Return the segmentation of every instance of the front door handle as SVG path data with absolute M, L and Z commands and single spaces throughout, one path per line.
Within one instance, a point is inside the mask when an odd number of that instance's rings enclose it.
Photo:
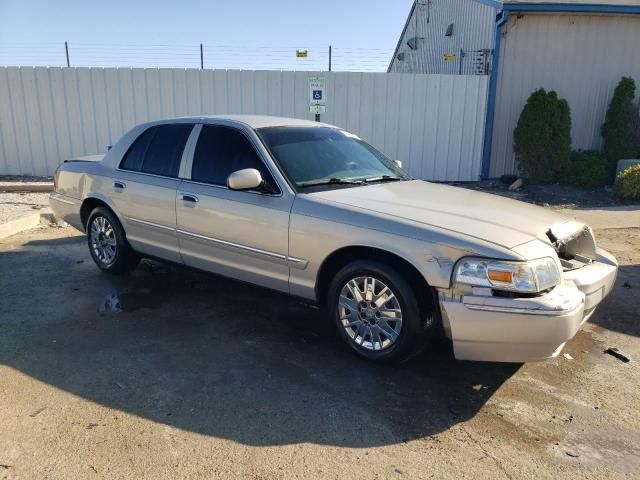
M 199 202 L 199 200 L 197 196 L 193 194 L 183 193 L 178 194 L 178 199 L 187 202 L 195 203 Z
M 126 188 L 126 184 L 124 182 L 120 181 L 114 181 L 113 183 L 113 187 L 117 189 L 121 189 L 122 190 Z

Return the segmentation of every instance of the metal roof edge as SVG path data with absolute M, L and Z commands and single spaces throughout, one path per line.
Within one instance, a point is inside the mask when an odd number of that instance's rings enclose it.
M 397 54 L 407 29 L 410 21 L 413 15 L 416 5 L 416 0 L 414 0 L 411 8 L 402 31 L 400 35 L 395 49 L 390 61 L 387 71 L 387 73 L 390 73 L 393 62 Z
M 640 6 L 626 5 L 616 5 L 603 3 L 599 4 L 575 3 L 540 3 L 536 2 L 518 3 L 510 3 L 506 2 L 502 5 L 503 11 L 518 12 L 556 12 L 579 13 L 610 13 L 633 14 L 640 14 Z
M 499 0 L 473 0 L 475 1 L 482 4 L 496 9 L 497 10 L 501 10 L 503 5 L 503 2 Z

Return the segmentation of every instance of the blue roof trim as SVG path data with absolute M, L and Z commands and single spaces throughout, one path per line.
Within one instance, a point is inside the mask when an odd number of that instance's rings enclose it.
M 503 10 L 513 12 L 557 12 L 590 13 L 608 13 L 631 14 L 640 14 L 640 6 L 624 5 L 598 4 L 559 3 L 534 3 L 503 3 Z
M 485 180 L 489 178 L 492 149 L 493 132 L 496 102 L 498 77 L 499 73 L 499 64 L 502 34 L 501 26 L 508 21 L 510 11 L 504 10 L 498 16 L 496 22 L 494 34 L 494 41 L 493 62 L 490 75 L 486 117 L 481 170 L 481 179 Z
M 494 8 L 497 10 L 501 10 L 503 6 L 502 2 L 497 0 L 474 0 L 477 2 Z

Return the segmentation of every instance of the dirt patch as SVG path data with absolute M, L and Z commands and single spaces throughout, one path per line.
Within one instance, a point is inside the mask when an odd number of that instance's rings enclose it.
M 596 230 L 598 244 L 617 255 L 622 268 L 614 290 L 565 350 L 573 357 L 520 365 L 454 361 L 449 344 L 438 344 L 402 367 L 382 367 L 361 361 L 347 351 L 319 312 L 291 298 L 181 267 L 145 261 L 130 277 L 112 277 L 100 273 L 91 261 L 84 237 L 70 228 L 41 228 L 0 241 L 0 330 L 0 415 L 4 419 L 0 442 L 0 478 L 70 477 L 229 478 L 507 478 L 628 478 L 640 475 L 640 368 L 640 340 L 636 313 L 640 310 L 640 229 Z M 115 291 L 123 305 L 120 313 L 99 311 L 98 306 Z M 617 346 L 633 357 L 628 365 L 602 352 L 608 346 Z
M 613 206 L 622 204 L 615 200 L 610 187 L 599 187 L 595 188 L 585 187 L 576 187 L 557 185 L 533 185 L 525 184 L 518 190 L 510 191 L 507 185 L 500 181 L 483 181 L 470 183 L 453 183 L 457 186 L 499 195 L 543 206 L 550 206 L 558 208 L 584 208 Z

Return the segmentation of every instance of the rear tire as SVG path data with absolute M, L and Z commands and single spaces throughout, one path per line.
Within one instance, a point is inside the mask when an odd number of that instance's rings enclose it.
M 90 253 L 97 266 L 103 271 L 114 274 L 127 274 L 136 267 L 140 259 L 131 248 L 126 238 L 123 227 L 113 212 L 106 207 L 97 207 L 90 214 L 86 225 L 87 239 Z
M 386 264 L 373 260 L 359 260 L 351 263 L 342 268 L 335 276 L 329 286 L 327 297 L 327 311 L 335 323 L 341 337 L 354 352 L 368 360 L 378 362 L 398 362 L 405 361 L 421 351 L 435 324 L 435 312 L 433 306 L 427 307 L 421 305 L 414 290 L 404 275 Z

